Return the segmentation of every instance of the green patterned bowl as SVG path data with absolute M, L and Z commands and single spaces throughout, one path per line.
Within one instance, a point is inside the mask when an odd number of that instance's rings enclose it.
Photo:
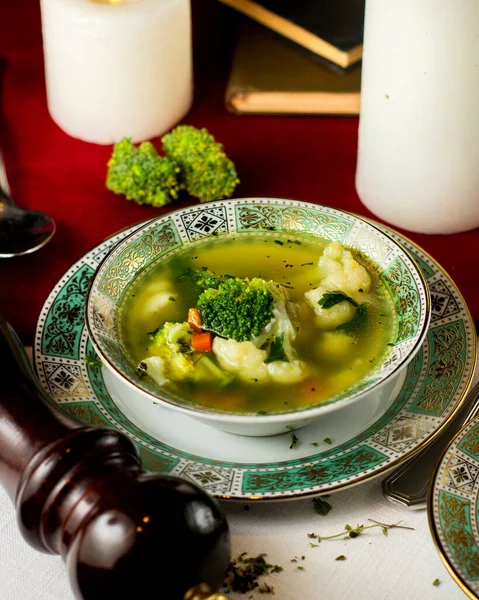
M 246 435 L 270 435 L 301 427 L 331 411 L 342 410 L 361 399 L 364 409 L 374 411 L 391 392 L 400 377 L 404 376 L 406 366 L 420 347 L 428 328 L 430 313 L 430 298 L 425 281 L 419 269 L 406 251 L 394 240 L 367 221 L 349 213 L 323 206 L 299 201 L 269 198 L 244 198 L 210 203 L 178 210 L 152 220 L 126 238 L 112 250 L 98 267 L 89 289 L 86 306 L 86 321 L 92 344 L 114 380 L 115 392 L 140 412 L 145 402 L 181 412 L 225 431 Z M 395 329 L 393 343 L 388 349 L 381 364 L 355 385 L 318 406 L 305 407 L 294 412 L 268 415 L 238 415 L 191 405 L 178 396 L 160 388 L 146 378 L 140 380 L 123 344 L 118 325 L 124 299 L 130 284 L 140 273 L 145 274 L 160 261 L 190 245 L 200 245 L 211 235 L 249 235 L 255 232 L 273 236 L 278 232 L 290 234 L 308 234 L 325 241 L 337 241 L 366 255 L 390 294 L 395 310 Z M 158 419 L 163 418 L 164 412 L 158 410 Z

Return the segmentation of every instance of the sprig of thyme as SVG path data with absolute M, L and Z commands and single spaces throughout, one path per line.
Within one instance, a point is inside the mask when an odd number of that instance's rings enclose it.
M 381 527 L 383 534 L 387 535 L 387 530 L 395 528 L 413 530 L 415 529 L 407 526 L 399 525 L 402 521 L 392 524 L 387 524 L 372 520 L 373 519 L 367 519 L 373 523 L 370 525 L 357 525 L 356 527 L 352 527 L 346 523 L 344 530 L 339 533 L 327 536 L 323 536 L 316 534 L 307 534 L 308 538 L 315 539 L 319 542 L 324 540 L 338 538 L 338 537 L 355 538 L 362 534 L 366 530 L 374 528 Z

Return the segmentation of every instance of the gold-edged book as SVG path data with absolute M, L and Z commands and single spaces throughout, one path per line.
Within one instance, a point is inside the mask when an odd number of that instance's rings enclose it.
M 360 107 L 361 70 L 359 66 L 345 74 L 338 74 L 312 60 L 293 44 L 254 24 L 244 23 L 239 32 L 226 92 L 225 104 L 230 111 L 240 114 L 327 114 L 358 115 Z
M 321 57 L 341 69 L 347 69 L 362 59 L 365 0 L 220 0 L 220 1 L 280 35 L 301 46 L 313 54 Z

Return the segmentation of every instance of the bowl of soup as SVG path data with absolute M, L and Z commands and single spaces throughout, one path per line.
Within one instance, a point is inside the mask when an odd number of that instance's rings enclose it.
M 430 319 L 430 300 L 424 276 L 406 251 L 398 243 L 371 222 L 344 211 L 300 201 L 272 198 L 240 198 L 185 208 L 150 220 L 117 245 L 100 264 L 91 282 L 86 305 L 86 321 L 91 342 L 114 383 L 116 394 L 133 407 L 148 403 L 186 415 L 228 432 L 245 435 L 272 435 L 302 427 L 332 411 L 347 410 L 353 403 L 362 402 L 365 408 L 377 404 L 402 375 L 424 339 Z M 165 418 L 162 409 L 157 418 Z

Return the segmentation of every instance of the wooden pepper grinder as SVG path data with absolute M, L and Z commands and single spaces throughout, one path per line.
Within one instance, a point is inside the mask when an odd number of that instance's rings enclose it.
M 214 499 L 200 488 L 179 478 L 143 472 L 135 446 L 126 436 L 114 430 L 84 427 L 56 410 L 52 401 L 37 381 L 22 345 L 11 327 L 0 317 L 0 480 L 15 504 L 21 533 L 29 544 L 40 551 L 62 555 L 66 563 L 72 587 L 77 598 L 87 600 L 105 598 L 119 600 L 137 597 L 153 597 L 171 600 L 225 600 L 225 596 L 214 593 L 221 585 L 230 557 L 229 531 L 225 516 Z

